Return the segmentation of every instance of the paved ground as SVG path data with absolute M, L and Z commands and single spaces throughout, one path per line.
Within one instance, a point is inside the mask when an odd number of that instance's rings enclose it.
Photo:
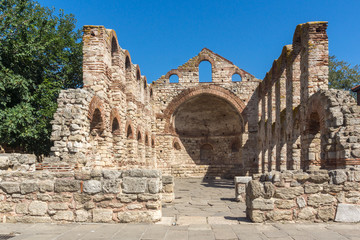
M 167 204 L 164 209 L 164 217 L 162 222 L 155 224 L 0 224 L 0 239 L 7 239 L 5 235 L 13 235 L 12 240 L 103 240 L 107 239 L 136 240 L 223 240 L 241 239 L 252 240 L 264 240 L 360 240 L 360 224 L 329 223 L 307 224 L 254 224 L 247 221 L 244 214 L 245 204 L 233 202 L 234 194 L 233 181 L 223 180 L 216 180 L 202 181 L 198 179 L 190 179 L 186 180 L 176 179 L 176 199 L 173 204 Z
M 103 240 L 108 239 L 133 240 L 228 240 L 233 239 L 256 240 L 264 240 L 268 239 L 273 240 L 360 240 L 360 224 L 326 224 L 321 223 L 317 224 L 247 224 L 225 225 L 194 224 L 186 226 L 169 226 L 154 224 L 55 224 L 0 224 L 0 239 L 4 239 L 1 234 L 8 234 L 15 231 L 18 235 L 11 240 L 79 240 Z
M 235 192 L 233 180 L 215 179 L 206 180 L 200 179 L 175 179 L 175 200 L 172 204 L 163 204 L 163 217 L 173 217 L 178 224 L 183 225 L 187 223 L 190 224 L 199 224 L 214 223 L 215 220 L 216 223 L 233 224 L 238 224 L 238 221 L 247 221 L 245 211 L 246 208 L 244 203 L 239 203 L 235 201 Z

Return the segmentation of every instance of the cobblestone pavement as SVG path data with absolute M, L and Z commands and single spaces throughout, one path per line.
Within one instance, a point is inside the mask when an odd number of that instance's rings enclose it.
M 101 240 L 109 239 L 134 240 L 222 240 L 242 239 L 251 240 L 255 239 L 264 240 L 268 239 L 275 240 L 360 240 L 360 224 L 326 223 L 292 223 L 256 224 L 246 221 L 244 204 L 233 201 L 234 195 L 233 184 L 231 180 L 215 180 L 185 179 L 176 179 L 176 201 L 172 204 L 166 204 L 164 208 L 164 216 L 162 222 L 155 224 L 58 224 L 10 224 L 6 223 L 0 224 L 0 239 L 8 239 L 4 235 L 13 235 L 12 240 Z

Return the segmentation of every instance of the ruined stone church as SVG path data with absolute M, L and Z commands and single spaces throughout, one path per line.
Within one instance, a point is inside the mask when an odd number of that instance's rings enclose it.
M 259 80 L 230 61 L 206 48 L 176 69 L 171 70 L 149 85 L 146 78 L 142 75 L 140 66 L 132 62 L 130 52 L 121 48 L 115 32 L 102 26 L 85 26 L 83 38 L 83 88 L 63 90 L 58 100 L 58 108 L 53 121 L 52 139 L 54 143 L 51 154 L 74 169 L 93 168 L 130 169 L 135 168 L 159 169 L 164 174 L 180 177 L 233 177 L 273 171 L 290 170 L 328 169 L 354 167 L 360 165 L 360 111 L 354 98 L 347 92 L 328 88 L 328 51 L 327 22 L 310 22 L 296 26 L 292 44 L 284 46 L 280 55 L 275 61 L 263 80 Z M 211 62 L 212 82 L 199 82 L 199 65 L 203 61 Z M 235 74 L 241 75 L 241 81 L 233 82 L 231 77 Z M 177 75 L 179 80 L 175 84 L 168 80 L 173 75 Z

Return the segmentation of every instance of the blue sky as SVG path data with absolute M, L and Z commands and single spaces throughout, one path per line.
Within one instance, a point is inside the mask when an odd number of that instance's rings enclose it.
M 291 44 L 296 25 L 310 21 L 329 21 L 328 32 L 330 54 L 353 65 L 360 64 L 360 0 L 331 0 L 327 1 L 305 0 L 272 0 L 257 1 L 245 0 L 196 0 L 166 1 L 148 0 L 144 1 L 122 0 L 38 0 L 41 5 L 65 10 L 65 13 L 73 13 L 77 20 L 78 29 L 85 25 L 101 25 L 116 31 L 120 46 L 130 52 L 133 63 L 139 64 L 142 75 L 146 75 L 149 83 L 182 64 L 206 47 L 228 59 L 239 67 L 261 79 L 271 67 L 273 60 L 279 56 L 284 45 Z

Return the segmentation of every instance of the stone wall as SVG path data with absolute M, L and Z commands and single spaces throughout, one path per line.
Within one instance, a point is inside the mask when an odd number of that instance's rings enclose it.
M 83 45 L 84 60 L 83 67 L 84 85 L 82 89 L 68 89 L 61 92 L 58 101 L 58 109 L 54 116 L 52 138 L 54 144 L 51 154 L 59 160 L 54 167 L 49 161 L 38 168 L 59 169 L 62 162 L 69 164 L 63 168 L 102 168 L 125 169 L 138 168 L 159 169 L 164 173 L 179 177 L 231 177 L 273 171 L 348 168 L 360 165 L 360 108 L 346 91 L 328 90 L 328 51 L 327 22 L 310 22 L 296 26 L 292 44 L 284 47 L 280 55 L 262 81 L 218 54 L 206 48 L 177 68 L 171 70 L 148 86 L 146 76 L 141 75 L 140 67 L 132 62 L 129 52 L 120 47 L 115 32 L 102 26 L 84 26 Z M 207 82 L 199 82 L 199 65 L 203 60 L 211 63 L 211 79 Z M 231 81 L 234 74 L 240 75 L 242 81 Z M 172 75 L 178 75 L 178 82 L 169 81 Z
M 330 171 L 324 170 L 306 172 L 296 171 L 274 172 L 266 174 L 255 176 L 256 179 L 249 182 L 246 189 L 246 196 L 247 216 L 254 222 L 296 221 L 297 222 L 307 221 L 314 222 L 340 221 L 347 222 L 359 222 L 360 218 L 358 214 L 353 213 L 360 213 L 360 172 L 353 170 L 334 170 Z
M 162 177 L 160 172 L 156 170 L 146 170 L 136 169 L 123 171 L 111 170 L 94 170 L 60 173 L 53 173 L 46 171 L 1 173 L 0 176 L 1 181 L 0 186 L 0 218 L 4 222 L 105 222 L 111 223 L 122 222 L 155 222 L 161 220 L 161 203 Z M 167 189 L 170 193 L 172 189 Z
M 0 153 L 0 171 L 20 171 L 24 172 L 29 171 L 35 171 L 36 167 L 37 158 L 34 154 L 30 154 L 10 153 Z

